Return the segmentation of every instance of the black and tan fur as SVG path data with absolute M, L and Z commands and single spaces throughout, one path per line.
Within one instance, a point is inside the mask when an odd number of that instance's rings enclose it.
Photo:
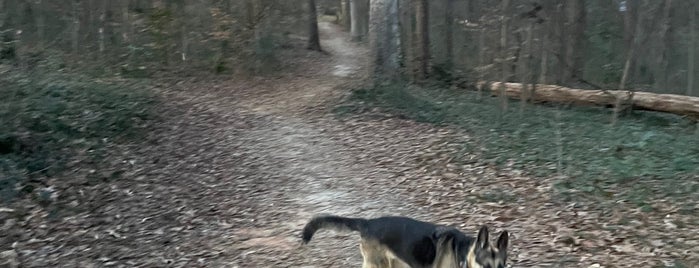
M 308 243 L 317 231 L 323 229 L 329 229 L 359 232 L 361 237 L 360 248 L 363 258 L 363 268 L 505 268 L 507 256 L 508 232 L 504 231 L 498 239 L 495 245 L 491 245 L 488 240 L 488 229 L 484 226 L 480 229 L 476 238 L 471 237 L 452 227 L 442 226 L 405 217 L 383 217 L 371 219 L 351 218 L 336 216 L 319 216 L 309 221 L 303 229 L 302 238 L 304 244 Z

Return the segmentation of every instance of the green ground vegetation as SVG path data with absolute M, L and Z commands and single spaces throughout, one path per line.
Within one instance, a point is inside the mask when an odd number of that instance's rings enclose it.
M 155 118 L 152 107 L 156 101 L 154 95 L 140 82 L 100 82 L 93 78 L 88 78 L 56 72 L 18 72 L 5 69 L 0 77 L 0 158 L 0 200 L 8 201 L 25 194 L 30 193 L 46 179 L 61 174 L 69 162 L 77 160 L 88 165 L 100 160 L 107 145 L 122 142 L 127 142 L 143 136 L 148 122 Z
M 610 126 L 611 110 L 605 108 L 587 107 L 563 107 L 559 105 L 526 105 L 523 110 L 520 102 L 510 101 L 507 112 L 503 113 L 498 99 L 472 91 L 443 89 L 438 86 L 430 87 L 416 87 L 403 84 L 391 84 L 372 89 L 356 89 L 349 101 L 335 109 L 339 113 L 356 112 L 368 107 L 380 107 L 386 111 L 418 121 L 456 126 L 472 134 L 474 139 L 463 146 L 464 152 L 479 153 L 483 161 L 501 166 L 506 165 L 520 169 L 534 176 L 564 175 L 564 179 L 556 187 L 564 198 L 625 199 L 649 210 L 649 200 L 654 197 L 684 198 L 699 191 L 699 184 L 690 182 L 699 174 L 699 133 L 695 122 L 673 115 L 636 111 L 624 115 L 615 126 Z

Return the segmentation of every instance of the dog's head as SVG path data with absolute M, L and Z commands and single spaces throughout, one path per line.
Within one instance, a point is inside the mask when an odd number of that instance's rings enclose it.
M 437 253 L 435 259 L 435 267 L 442 268 L 503 268 L 506 266 L 507 254 L 507 247 L 509 236 L 508 231 L 503 231 L 497 240 L 494 246 L 489 243 L 489 232 L 487 226 L 482 226 L 479 231 L 476 239 L 465 235 L 455 228 L 445 227 L 439 228 L 434 234 Z
M 507 252 L 507 247 L 509 236 L 508 231 L 503 231 L 497 240 L 495 245 L 491 245 L 488 238 L 489 232 L 487 226 L 482 226 L 479 231 L 476 239 L 465 235 L 455 228 L 445 227 L 440 228 L 434 233 L 434 237 L 436 244 L 437 255 L 435 259 L 435 267 L 442 268 L 503 268 L 506 266 Z
M 507 231 L 503 231 L 493 246 L 489 241 L 489 232 L 487 226 L 482 226 L 479 231 L 475 242 L 470 245 L 465 262 L 460 262 L 460 267 L 465 268 L 503 268 L 506 266 L 507 254 L 507 247 L 509 238 L 509 234 Z

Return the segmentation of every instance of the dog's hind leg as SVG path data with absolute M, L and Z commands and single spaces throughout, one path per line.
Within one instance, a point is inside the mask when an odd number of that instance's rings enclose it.
M 395 255 L 391 250 L 387 249 L 385 251 L 385 257 L 387 261 L 388 267 L 393 268 L 411 268 L 410 266 L 395 256 Z
M 387 268 L 391 267 L 389 261 L 386 257 L 386 250 L 384 247 L 373 241 L 362 240 L 360 244 L 360 248 L 363 258 L 363 263 L 362 268 Z

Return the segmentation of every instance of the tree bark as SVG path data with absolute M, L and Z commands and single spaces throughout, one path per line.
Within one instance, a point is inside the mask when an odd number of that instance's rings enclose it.
M 8 14 L 7 6 L 5 2 L 7 0 L 0 0 L 0 29 L 4 29 L 6 22 L 6 21 Z
M 99 22 L 98 37 L 98 45 L 100 54 L 100 58 L 104 59 L 104 55 L 106 47 L 105 46 L 105 29 L 107 25 L 106 21 L 107 17 L 107 10 L 108 0 L 101 0 L 100 13 L 99 18 L 100 24 Z
M 132 30 L 129 9 L 130 2 L 131 1 L 127 0 L 123 2 L 121 8 L 122 23 L 121 24 L 121 32 L 123 45 L 129 45 L 132 37 L 131 30 Z
M 80 55 L 79 46 L 80 28 L 81 28 L 80 21 L 80 8 L 79 10 L 80 1 L 78 0 L 73 0 L 72 11 L 72 47 L 73 53 L 76 58 Z
M 572 0 L 566 2 L 567 20 L 566 27 L 567 37 L 565 40 L 565 52 L 564 63 L 565 61 L 563 80 L 564 83 L 573 83 L 584 76 L 582 75 L 584 64 L 584 54 L 585 32 L 586 19 L 585 0 Z
M 501 73 L 501 81 L 505 82 L 509 79 L 508 64 L 508 45 L 509 23 L 509 18 L 510 0 L 502 0 L 501 4 L 502 4 L 501 8 L 502 16 L 500 36 L 500 45 L 499 43 L 501 65 L 500 69 Z M 501 88 L 501 112 L 504 113 L 507 111 L 508 105 L 508 101 L 504 93 L 504 83 Z
M 620 90 L 588 90 L 568 88 L 554 85 L 545 85 L 537 84 L 537 90 L 529 97 L 533 101 L 543 102 L 566 103 L 577 105 L 589 105 L 609 107 L 615 105 L 616 100 L 630 95 L 630 91 Z M 659 94 L 647 92 L 642 92 L 636 91 L 634 94 L 633 108 L 641 110 L 649 110 L 670 113 L 699 119 L 699 97 L 690 97 L 682 95 L 668 94 Z M 517 99 L 520 98 L 522 89 L 525 85 L 521 83 L 504 83 L 498 82 L 490 83 L 480 82 L 476 87 L 491 91 L 494 94 L 499 95 L 501 86 L 505 88 L 504 94 L 508 97 Z
M 523 112 L 526 105 L 531 95 L 534 90 L 535 82 L 535 77 L 534 73 L 532 69 L 533 63 L 533 57 L 534 47 L 533 40 L 534 22 L 530 21 L 527 27 L 526 48 L 526 55 L 523 61 L 523 67 L 521 81 L 526 84 L 521 93 L 520 112 Z
M 453 59 L 454 57 L 453 34 L 454 14 L 453 9 L 454 11 L 454 0 L 446 0 L 445 25 L 445 34 L 446 56 L 445 67 L 448 72 L 453 73 L 453 67 L 454 63 Z
M 672 45 L 671 39 L 668 35 L 672 26 L 671 23 L 671 18 L 672 0 L 665 0 L 663 4 L 663 12 L 662 19 L 660 23 L 660 30 L 657 37 L 659 45 L 658 54 L 656 60 L 655 74 L 654 75 L 656 88 L 663 88 L 667 86 L 668 69 L 669 61 L 670 49 Z
M 351 18 L 350 11 L 351 9 L 350 4 L 351 0 L 341 0 L 341 8 L 342 20 L 342 24 L 345 28 L 347 30 L 351 29 Z
M 688 73 L 687 75 L 688 79 L 687 84 L 686 95 L 690 96 L 694 94 L 695 72 L 696 52 L 697 48 L 696 35 L 696 20 L 697 6 L 696 2 L 693 2 L 692 5 L 690 17 L 690 44 L 688 50 Z
M 428 78 L 430 65 L 430 48 L 429 25 L 429 4 L 428 0 L 417 0 L 416 7 L 416 24 L 417 54 L 418 70 L 417 75 L 418 80 L 424 80 Z
M 414 17 L 413 10 L 413 0 L 400 0 L 400 23 L 401 33 L 400 31 L 401 39 L 401 51 L 403 52 L 401 60 L 402 60 L 404 75 L 414 82 L 416 77 L 415 70 L 416 72 L 415 63 L 415 57 L 413 26 L 412 22 Z
M 315 0 L 308 0 L 309 9 L 308 14 L 309 12 L 309 32 L 308 49 L 317 51 L 321 51 L 318 28 L 317 15 L 317 10 Z
M 45 11 L 42 0 L 37 0 L 35 8 L 34 7 L 36 19 L 37 41 L 37 49 L 39 50 L 43 50 L 44 46 L 45 38 Z
M 619 90 L 625 90 L 629 75 L 633 62 L 639 39 L 639 35 L 641 30 L 641 20 L 642 19 L 638 18 L 639 10 L 638 4 L 634 4 L 628 3 L 633 1 L 629 1 L 627 4 L 628 10 L 626 16 L 626 21 L 632 21 L 636 23 L 633 28 L 628 28 L 631 32 L 624 34 L 628 40 L 629 44 L 626 51 L 626 60 L 624 64 L 624 68 L 619 85 Z M 631 14 L 631 10 L 636 11 Z
M 370 72 L 375 81 L 394 80 L 398 78 L 400 72 L 399 65 L 400 45 L 398 17 L 398 0 L 372 0 L 370 7 L 369 39 L 371 51 L 371 59 Z
M 185 0 L 180 3 L 180 14 L 183 16 L 180 23 L 181 30 L 181 50 L 180 52 L 181 56 L 181 60 L 183 63 L 187 61 L 188 54 L 189 40 L 189 31 L 187 25 L 188 25 L 187 14 L 187 4 Z M 228 11 L 229 13 L 231 8 L 230 6 L 230 2 L 227 2 L 229 6 L 228 7 Z
M 624 47 L 627 54 L 631 51 L 633 46 L 636 27 L 637 23 L 640 6 L 640 1 L 626 1 L 626 10 L 622 13 L 624 24 Z M 634 69 L 635 62 L 631 58 L 631 61 L 625 62 L 624 70 L 622 71 L 622 79 L 624 82 L 628 79 L 628 73 L 625 69 L 627 68 L 626 64 L 628 63 L 628 70 Z M 627 77 L 623 77 L 626 75 Z
M 360 25 L 360 31 L 362 38 L 362 39 L 366 39 L 369 33 L 370 7 L 370 1 L 372 0 L 359 0 L 360 8 L 359 16 L 360 22 L 359 27 Z
M 554 82 L 557 84 L 563 84 L 564 82 L 566 64 L 565 57 L 565 41 L 566 37 L 565 26 L 565 5 L 563 0 L 554 0 L 554 11 L 553 20 L 551 25 L 553 29 L 550 41 L 550 47 L 554 47 L 557 49 L 553 55 L 556 59 L 557 64 L 552 67 L 558 71 L 551 74 L 556 76 Z
M 642 29 L 641 25 L 642 19 L 638 16 L 640 13 L 640 8 L 636 6 L 636 12 L 633 14 L 629 13 L 628 16 L 636 16 L 632 19 L 636 24 L 633 31 L 630 35 L 631 43 L 628 49 L 621 80 L 619 86 L 619 90 L 626 90 L 627 83 L 630 72 L 635 55 L 640 43 L 640 38 Z M 614 105 L 613 113 L 611 122 L 614 126 L 618 120 L 619 113 L 627 108 L 632 108 L 635 96 L 634 91 L 627 91 L 628 95 L 617 99 Z M 641 5 L 637 3 L 636 5 Z
M 360 41 L 362 38 L 360 26 L 360 23 L 361 19 L 359 18 L 360 12 L 360 3 L 357 3 L 362 0 L 347 0 L 350 4 L 350 20 L 351 24 L 350 29 L 350 35 L 352 40 L 355 41 Z

